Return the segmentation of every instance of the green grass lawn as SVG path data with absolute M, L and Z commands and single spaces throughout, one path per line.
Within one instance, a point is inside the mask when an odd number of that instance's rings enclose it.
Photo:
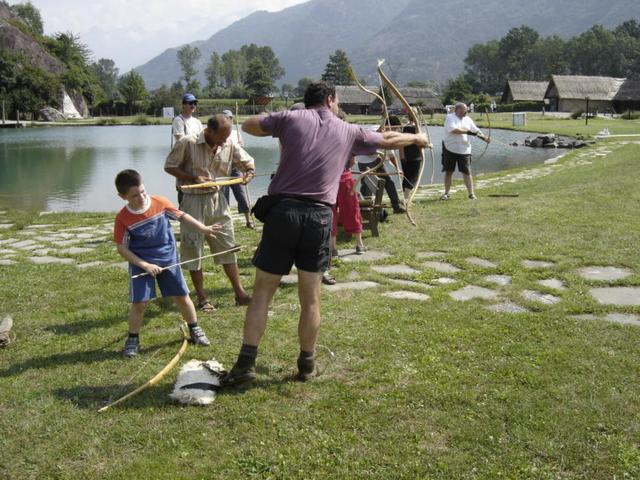
M 639 327 L 570 319 L 569 314 L 640 313 L 640 308 L 600 306 L 587 292 L 591 284 L 575 273 L 585 265 L 621 265 L 636 272 L 619 285 L 640 285 L 640 257 L 638 233 L 640 146 L 611 144 L 613 154 L 545 177 L 478 191 L 481 199 L 472 203 L 460 192 L 449 202 L 427 201 L 414 205 L 415 229 L 399 214 L 383 225 L 381 238 L 364 238 L 369 248 L 392 253 L 386 264 L 404 263 L 422 271 L 411 279 L 428 283 L 439 275 L 423 268 L 417 252 L 440 250 L 463 271 L 455 275 L 459 283 L 426 290 L 432 299 L 424 303 L 388 299 L 379 294 L 401 288 L 363 264 L 340 263 L 334 272 L 340 282 L 355 278 L 379 282 L 383 286 L 374 290 L 323 295 L 323 325 L 320 342 L 337 354 L 333 364 L 324 355 L 325 375 L 307 385 L 291 381 L 297 354 L 297 298 L 295 286 L 284 286 L 277 293 L 258 360 L 258 382 L 252 389 L 220 394 L 212 406 L 201 408 L 174 405 L 168 399 L 177 368 L 156 387 L 103 414 L 95 413 L 100 406 L 143 383 L 169 361 L 179 347 L 177 310 L 163 301 L 151 305 L 141 336 L 143 354 L 129 362 L 118 356 L 126 333 L 127 275 L 123 270 L 99 266 L 82 270 L 66 265 L 36 266 L 18 255 L 16 265 L 0 267 L 0 309 L 14 317 L 15 342 L 0 352 L 0 477 L 8 479 L 45 478 L 199 479 L 292 478 L 440 478 L 622 479 L 640 477 L 640 400 Z M 210 265 L 205 284 L 218 305 L 218 312 L 200 318 L 214 345 L 208 349 L 190 347 L 183 359 L 214 357 L 230 367 L 240 346 L 243 310 L 233 306 L 233 293 L 219 270 Z M 489 287 L 482 278 L 491 272 L 512 275 L 513 281 L 500 295 L 530 309 L 530 313 L 508 314 L 489 311 L 484 301 L 454 302 L 447 293 L 469 283 Z M 49 230 L 111 222 L 109 214 L 55 214 L 44 217 L 10 210 L 6 215 L 21 228 L 33 223 L 57 224 Z M 535 281 L 553 276 L 567 283 L 560 303 L 548 306 L 522 301 L 523 289 L 544 290 Z M 257 233 L 238 228 L 238 242 L 247 247 L 239 258 L 245 284 L 250 285 L 253 272 L 248 261 L 258 239 Z M 96 251 L 81 255 L 81 261 L 120 262 L 106 235 Z M 524 259 L 551 260 L 557 265 L 548 271 L 522 269 L 520 262 Z M 463 259 L 476 255 L 498 263 L 495 271 L 467 265 Z M 506 190 L 519 193 L 519 198 L 488 198 L 487 194 Z M 0 238 L 21 238 L 18 230 L 0 230 Z M 571 162 L 581 149 L 560 162 Z

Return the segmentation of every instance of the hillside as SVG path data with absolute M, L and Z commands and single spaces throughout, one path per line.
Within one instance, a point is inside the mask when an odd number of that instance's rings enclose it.
M 607 2 L 596 0 L 532 0 L 526 3 L 515 0 L 485 0 L 480 7 L 461 0 L 451 0 L 445 3 L 434 0 L 313 0 L 275 13 L 257 12 L 212 35 L 208 40 L 193 42 L 203 53 L 199 66 L 201 83 L 204 69 L 212 51 L 224 52 L 248 43 L 271 45 L 287 72 L 282 81 L 293 83 L 303 76 L 320 76 L 331 52 L 340 47 L 347 51 L 360 75 L 373 74 L 376 58 L 386 58 L 393 74 L 399 82 L 414 79 L 446 80 L 463 70 L 463 61 L 468 48 L 474 44 L 503 36 L 511 28 L 525 24 L 537 29 L 542 35 L 557 34 L 565 38 L 581 32 L 598 23 L 611 27 L 631 18 L 640 19 L 640 3 L 635 0 L 614 0 Z M 175 55 L 178 47 L 166 51 L 136 69 L 144 77 L 148 87 L 153 88 L 176 81 L 181 74 Z

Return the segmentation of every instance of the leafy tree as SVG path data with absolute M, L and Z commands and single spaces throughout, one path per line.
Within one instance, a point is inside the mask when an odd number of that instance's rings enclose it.
M 244 81 L 246 69 L 246 59 L 239 51 L 233 50 L 229 50 L 222 55 L 222 68 L 224 81 L 226 88 L 231 88 L 235 86 L 242 85 Z
M 299 97 L 303 97 L 305 93 L 307 88 L 314 80 L 313 78 L 309 77 L 304 77 L 300 79 L 299 78 L 295 91 L 295 96 Z
M 150 91 L 148 114 L 157 115 L 161 113 L 163 107 L 174 107 L 174 109 L 179 110 L 181 101 L 182 89 L 181 84 L 177 89 L 175 84 L 169 88 L 165 84 L 151 92 Z
M 282 96 L 288 98 L 295 96 L 295 93 L 296 87 L 290 84 L 286 83 L 284 83 L 281 87 L 280 91 Z
M 217 94 L 222 87 L 223 71 L 222 61 L 220 55 L 216 52 L 212 52 L 210 59 L 205 71 L 207 83 L 205 89 L 208 96 L 213 97 L 217 96 Z
M 24 24 L 28 26 L 32 33 L 40 36 L 43 35 L 43 24 L 40 12 L 30 1 L 17 4 L 10 6 L 11 11 L 18 16 L 18 17 Z
M 471 84 L 467 80 L 464 74 L 462 74 L 448 82 L 443 93 L 443 104 L 452 104 L 459 101 L 465 101 L 472 96 Z
M 53 37 L 45 37 L 45 44 L 49 51 L 58 58 L 66 65 L 79 65 L 83 66 L 88 65 L 91 56 L 91 52 L 85 44 L 81 43 L 80 37 L 70 32 L 56 33 Z
M 131 71 L 120 78 L 118 84 L 118 88 L 123 100 L 126 104 L 128 106 L 129 114 L 133 114 L 135 105 L 147 99 L 148 94 L 142 76 L 134 70 Z
M 569 59 L 570 67 L 571 71 L 575 74 L 588 75 L 599 75 L 622 76 L 623 72 L 622 64 L 624 63 L 622 53 L 617 47 L 616 36 L 610 31 L 600 25 L 596 25 L 587 31 L 569 41 L 567 47 L 567 55 Z
M 255 59 L 259 59 L 266 68 L 267 68 L 268 74 L 272 81 L 275 81 L 281 78 L 285 72 L 281 66 L 278 59 L 270 46 L 264 46 L 260 47 L 255 44 L 251 44 L 249 45 L 243 45 L 240 50 L 240 54 L 247 60 L 247 64 Z
M 100 84 L 104 92 L 106 100 L 114 100 L 117 90 L 117 84 L 119 69 L 115 66 L 115 62 L 110 59 L 102 58 L 91 65 Z
M 177 51 L 177 57 L 183 73 L 183 77 L 186 84 L 190 83 L 192 79 L 197 73 L 195 66 L 196 62 L 201 56 L 201 52 L 197 47 L 193 47 L 189 45 L 185 45 Z
M 267 96 L 274 90 L 274 84 L 267 66 L 265 66 L 259 58 L 255 58 L 249 63 L 245 83 L 245 87 L 250 94 L 256 96 Z
M 354 83 L 350 71 L 350 63 L 346 53 L 342 50 L 338 49 L 329 58 L 329 63 L 326 65 L 325 70 L 321 77 L 323 81 L 329 82 L 335 85 L 353 85 Z

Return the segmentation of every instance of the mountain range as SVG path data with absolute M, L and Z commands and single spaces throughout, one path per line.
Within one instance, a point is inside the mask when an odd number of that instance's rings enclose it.
M 640 20 L 640 2 L 636 0 L 531 0 L 485 0 L 481 3 L 459 0 L 312 0 L 277 12 L 258 11 L 213 34 L 209 39 L 190 43 L 200 49 L 202 56 L 197 65 L 199 79 L 204 85 L 204 71 L 213 50 L 221 53 L 252 43 L 271 46 L 287 73 L 281 82 L 295 83 L 304 76 L 319 78 L 328 60 L 329 55 L 339 48 L 346 51 L 359 76 L 373 80 L 377 58 L 385 58 L 390 77 L 400 82 L 411 80 L 431 80 L 442 81 L 455 76 L 463 70 L 466 53 L 473 44 L 501 37 L 514 27 L 527 24 L 544 36 L 555 34 L 567 38 L 583 32 L 598 23 L 610 28 L 630 19 Z M 153 89 L 163 84 L 169 85 L 180 78 L 181 72 L 176 56 L 179 46 L 168 50 L 135 69 L 144 77 L 147 88 Z

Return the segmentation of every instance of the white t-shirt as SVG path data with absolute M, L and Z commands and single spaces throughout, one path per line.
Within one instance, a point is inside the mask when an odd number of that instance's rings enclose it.
M 445 125 L 444 130 L 445 128 L 444 144 L 447 150 L 453 153 L 467 155 L 471 153 L 471 146 L 467 134 L 453 134 L 452 131 L 457 129 L 469 131 L 476 133 L 480 132 L 480 130 L 469 116 L 465 116 L 461 120 L 454 111 L 446 116 Z
M 199 119 L 195 117 L 184 118 L 182 115 L 177 115 L 174 119 L 172 123 L 172 134 L 175 142 L 184 136 L 191 135 L 197 135 L 203 130 L 203 126 Z

